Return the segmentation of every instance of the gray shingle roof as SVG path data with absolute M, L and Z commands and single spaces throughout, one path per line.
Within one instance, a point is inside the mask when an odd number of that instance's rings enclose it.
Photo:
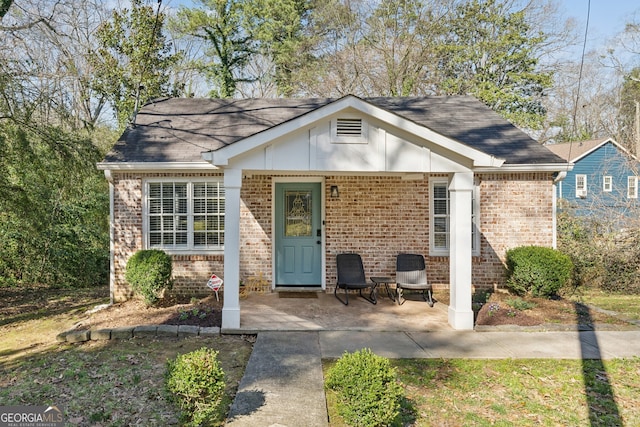
M 174 98 L 157 100 L 144 106 L 137 115 L 135 125 L 126 130 L 105 158 L 104 163 L 153 162 L 184 162 L 201 161 L 201 152 L 213 151 L 315 110 L 337 100 L 332 99 L 225 99 Z M 445 97 L 409 97 L 403 98 L 381 97 L 362 99 L 367 102 L 486 153 L 506 160 L 505 164 L 528 164 L 563 163 L 562 159 L 524 133 L 474 98 L 465 96 Z

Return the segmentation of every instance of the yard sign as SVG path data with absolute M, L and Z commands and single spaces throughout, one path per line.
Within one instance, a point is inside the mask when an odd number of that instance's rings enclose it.
M 215 292 L 217 302 L 218 301 L 219 301 L 218 291 L 219 291 L 223 284 L 223 280 L 218 277 L 214 274 L 212 274 L 208 281 L 206 286 Z

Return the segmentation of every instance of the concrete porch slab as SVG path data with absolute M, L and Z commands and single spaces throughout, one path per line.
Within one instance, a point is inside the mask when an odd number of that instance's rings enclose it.
M 262 331 L 321 331 L 325 330 L 338 331 L 400 331 L 404 332 L 417 331 L 448 331 L 452 330 L 448 323 L 447 305 L 437 303 L 432 307 L 422 300 L 407 300 L 401 307 L 383 294 L 378 296 L 378 302 L 375 306 L 355 294 L 349 298 L 349 306 L 346 306 L 336 299 L 333 294 L 318 293 L 318 298 L 280 298 L 276 292 L 266 294 L 251 294 L 245 299 L 240 300 L 240 329 L 232 331 L 222 329 L 222 333 L 256 333 Z

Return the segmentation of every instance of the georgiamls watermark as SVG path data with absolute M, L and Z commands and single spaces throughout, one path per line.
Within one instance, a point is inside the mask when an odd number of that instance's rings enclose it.
M 62 409 L 58 406 L 0 406 L 0 427 L 62 427 L 64 424 L 64 415 Z

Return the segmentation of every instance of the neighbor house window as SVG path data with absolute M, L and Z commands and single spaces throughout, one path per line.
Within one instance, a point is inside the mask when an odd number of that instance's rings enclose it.
M 225 209 L 224 188 L 221 180 L 191 181 L 147 181 L 145 188 L 145 240 L 147 248 L 154 248 L 170 250 L 198 251 L 207 250 L 223 250 L 224 242 L 224 215 Z
M 587 175 L 581 174 L 577 174 L 575 180 L 576 178 L 576 197 L 578 197 L 583 198 L 587 196 Z
M 612 176 L 604 176 L 603 179 L 603 191 L 606 192 L 611 192 L 612 190 L 613 183 L 612 178 Z
M 448 255 L 450 246 L 450 198 L 447 180 L 437 180 L 431 182 L 431 187 L 430 210 L 431 214 L 430 221 L 430 255 Z M 479 255 L 479 251 L 478 214 L 479 210 L 477 192 L 477 186 L 474 186 L 474 190 L 472 193 L 472 204 L 471 208 L 472 218 L 472 240 L 471 242 L 473 255 Z
M 638 177 L 634 176 L 629 176 L 628 178 L 627 193 L 627 197 L 629 198 L 636 199 L 638 196 Z

